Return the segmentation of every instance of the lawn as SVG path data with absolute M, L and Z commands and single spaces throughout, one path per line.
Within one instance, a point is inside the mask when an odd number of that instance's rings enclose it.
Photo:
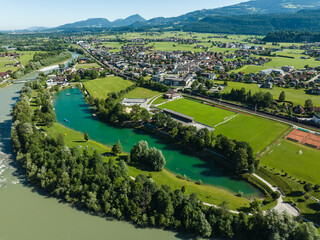
M 237 89 L 241 89 L 243 86 L 247 91 L 251 90 L 252 94 L 253 94 L 260 91 L 265 92 L 271 92 L 273 95 L 274 99 L 278 99 L 281 92 L 285 90 L 286 96 L 286 100 L 288 101 L 292 101 L 295 105 L 299 104 L 303 106 L 304 106 L 305 102 L 307 99 L 311 99 L 313 102 L 315 106 L 320 106 L 320 97 L 315 95 L 310 95 L 306 94 L 304 90 L 302 89 L 297 90 L 293 88 L 283 88 L 275 87 L 272 89 L 267 89 L 259 88 L 257 84 L 249 84 L 237 82 L 228 82 L 228 87 L 223 90 L 223 92 L 230 92 L 232 88 Z M 223 84 L 223 82 L 221 81 L 215 81 L 218 83 Z
M 222 134 L 234 139 L 241 141 L 248 141 L 255 152 L 259 152 L 263 150 L 289 128 L 289 126 L 281 123 L 255 116 L 243 114 L 242 113 L 237 115 L 230 111 L 206 105 L 198 102 L 185 99 L 181 99 L 158 106 L 162 109 L 167 108 L 182 113 L 195 118 L 196 121 L 209 125 L 213 127 L 219 123 L 223 122 L 225 118 L 233 117 L 228 121 L 215 127 L 215 135 Z
M 233 72 L 237 73 L 242 72 L 246 74 L 253 73 L 258 73 L 263 70 L 270 68 L 268 67 L 263 66 L 249 65 L 245 65 L 245 66 L 239 69 L 238 69 L 230 72 Z
M 108 93 L 113 92 L 117 92 L 123 90 L 132 85 L 133 85 L 133 82 L 126 80 L 123 79 L 119 77 L 106 77 L 101 79 L 91 80 L 84 82 L 84 85 L 87 90 L 92 97 L 97 98 L 106 98 Z
M 320 167 L 320 150 L 310 148 L 304 145 L 292 142 L 288 140 L 283 140 L 277 145 L 272 148 L 263 156 L 261 160 L 262 164 L 276 169 L 280 171 L 284 170 L 289 175 L 300 180 L 304 180 L 311 183 L 316 184 L 320 184 L 320 173 L 319 175 Z M 302 150 L 302 154 L 298 154 L 300 150 Z
M 153 179 L 160 185 L 165 184 L 169 186 L 173 189 L 180 189 L 184 186 L 186 186 L 186 194 L 196 193 L 198 195 L 199 199 L 205 202 L 218 205 L 225 201 L 229 202 L 230 209 L 237 209 L 249 206 L 249 200 L 245 199 L 246 198 L 237 197 L 233 194 L 223 189 L 218 188 L 213 186 L 202 185 L 198 185 L 194 183 L 185 180 L 179 179 L 173 174 L 165 169 L 161 172 L 150 172 L 141 170 L 132 166 L 128 166 L 130 176 L 135 177 L 140 174 L 144 174 L 147 175 L 151 174 Z M 83 146 L 79 149 L 83 149 L 88 146 L 88 152 L 93 152 L 92 148 L 97 151 L 101 154 L 111 154 L 111 148 L 94 141 L 90 140 L 87 142 L 84 141 L 83 134 L 75 131 L 71 129 L 65 127 L 57 123 L 55 123 L 53 127 L 49 128 L 43 128 L 48 135 L 55 137 L 60 133 L 65 136 L 65 144 L 69 147 L 76 147 Z M 122 154 L 123 157 L 125 154 Z M 104 159 L 107 161 L 107 158 Z
M 224 121 L 224 119 L 229 118 L 235 115 L 236 115 L 236 113 L 211 106 L 198 102 L 186 99 L 180 99 L 178 100 L 169 102 L 159 106 L 159 108 L 163 109 L 165 108 L 182 113 L 184 114 L 195 118 L 194 120 L 205 124 L 213 127 L 218 124 Z
M 85 69 L 94 68 L 100 68 L 101 66 L 96 63 L 90 63 L 86 64 L 77 64 L 76 67 L 77 70 L 81 68 Z
M 154 97 L 162 94 L 162 93 L 144 88 L 140 87 L 137 88 L 131 91 L 122 97 L 125 98 L 145 98 L 150 99 Z
M 265 64 L 267 66 L 272 67 L 276 67 L 278 68 L 286 65 L 293 66 L 297 69 L 302 69 L 307 65 L 309 65 L 311 67 L 315 67 L 320 65 L 320 63 L 314 59 L 302 59 L 298 58 L 292 59 L 293 58 L 275 57 L 269 57 L 273 60 L 272 61 Z

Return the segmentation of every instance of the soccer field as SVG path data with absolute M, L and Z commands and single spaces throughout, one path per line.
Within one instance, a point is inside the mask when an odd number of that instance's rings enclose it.
M 89 80 L 86 82 L 84 82 L 84 85 L 87 90 L 92 97 L 97 98 L 106 98 L 108 93 L 113 92 L 117 92 L 123 90 L 132 85 L 133 85 L 133 82 L 126 80 L 123 79 L 119 77 L 107 77 L 105 78 L 93 80 Z
M 289 175 L 300 180 L 304 180 L 311 183 L 316 184 L 320 184 L 320 173 L 319 175 L 320 167 L 320 150 L 314 149 L 301 144 L 292 142 L 288 140 L 282 140 L 279 144 L 275 146 L 262 157 L 261 161 L 262 165 L 274 168 L 281 172 L 282 170 Z M 301 149 L 302 154 L 298 154 Z
M 225 110 L 211 106 L 207 105 L 201 103 L 186 99 L 178 99 L 180 100 L 173 101 L 159 106 L 159 108 L 163 109 L 165 108 L 182 113 L 184 114 L 195 118 L 194 120 L 213 127 L 218 124 L 224 121 L 224 119 L 229 118 L 235 115 L 236 115 L 236 113 L 231 111 Z
M 288 125 L 280 123 L 267 119 L 255 116 L 243 114 L 237 114 L 233 112 L 215 107 L 210 106 L 194 101 L 186 99 L 182 99 L 160 105 L 159 108 L 163 109 L 165 108 L 179 112 L 195 118 L 196 121 L 215 127 L 215 135 L 222 134 L 239 141 L 244 141 L 248 142 L 255 152 L 261 151 L 276 139 L 284 132 L 289 129 Z

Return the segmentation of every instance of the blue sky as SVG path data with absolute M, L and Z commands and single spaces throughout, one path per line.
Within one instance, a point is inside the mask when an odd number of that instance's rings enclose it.
M 106 18 L 112 21 L 119 18 L 124 18 L 130 15 L 138 14 L 147 19 L 162 16 L 166 17 L 177 16 L 191 11 L 203 9 L 209 9 L 233 4 L 249 0 L 155 0 L 81 0 L 0 0 L 0 7 L 1 11 L 0 18 L 0 30 L 24 29 L 33 26 L 40 26 L 53 27 L 72 22 L 82 20 L 89 18 L 96 18 L 101 17 Z

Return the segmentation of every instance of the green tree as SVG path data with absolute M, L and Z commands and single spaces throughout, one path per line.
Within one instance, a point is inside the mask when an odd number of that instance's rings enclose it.
M 89 136 L 87 132 L 85 131 L 84 135 L 84 139 L 86 142 L 89 141 Z
M 115 155 L 117 155 L 121 153 L 122 152 L 122 148 L 120 140 L 118 140 L 118 142 L 114 145 L 113 145 L 112 149 L 112 153 Z
M 250 211 L 254 213 L 257 212 L 259 212 L 261 210 L 261 206 L 262 202 L 260 199 L 255 198 L 251 203 L 250 201 Z
M 279 100 L 280 102 L 284 102 L 286 97 L 285 93 L 286 92 L 282 91 L 279 96 Z
M 307 99 L 305 102 L 305 109 L 309 111 L 312 111 L 313 107 L 313 101 L 311 99 Z

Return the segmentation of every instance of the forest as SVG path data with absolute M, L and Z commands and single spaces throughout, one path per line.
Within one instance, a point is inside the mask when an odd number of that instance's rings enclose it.
M 268 42 L 290 42 L 295 43 L 310 42 L 308 43 L 315 42 L 320 42 L 320 33 L 316 33 L 305 31 L 275 31 L 277 32 L 272 32 L 267 34 L 267 35 L 263 40 L 263 41 Z
M 209 16 L 199 21 L 183 25 L 182 30 L 187 31 L 213 33 L 240 34 L 249 34 L 264 35 L 274 31 L 291 30 L 309 31 L 319 33 L 320 31 L 320 24 L 319 20 L 320 14 L 320 10 L 302 10 L 296 13 L 268 14 L 241 15 L 239 16 Z

